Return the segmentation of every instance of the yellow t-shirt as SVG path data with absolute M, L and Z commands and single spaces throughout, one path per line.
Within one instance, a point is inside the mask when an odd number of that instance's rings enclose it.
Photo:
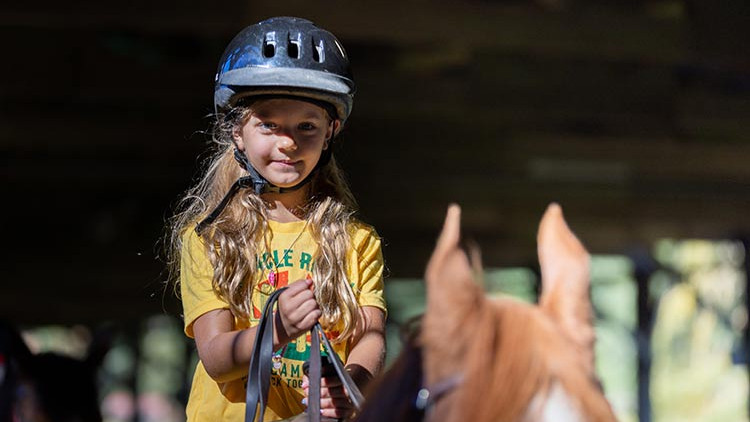
M 268 221 L 271 233 L 270 252 L 261 247 L 262 252 L 256 259 L 256 264 L 262 271 L 261 281 L 252 288 L 253 314 L 250 321 L 235 318 L 235 328 L 239 329 L 257 325 L 260 314 L 268 297 L 275 289 L 312 276 L 312 258 L 318 249 L 304 221 L 285 223 Z M 181 269 L 181 290 L 186 335 L 193 338 L 193 322 L 206 312 L 217 309 L 229 309 L 229 305 L 217 296 L 212 287 L 213 269 L 209 261 L 203 242 L 193 230 L 188 230 L 183 237 Z M 383 261 L 379 237 L 372 227 L 357 222 L 350 225 L 352 247 L 347 254 L 347 275 L 360 306 L 372 306 L 386 310 L 383 292 Z M 275 352 L 268 404 L 265 415 L 265 421 L 287 418 L 303 412 L 306 407 L 300 402 L 304 396 L 301 388 L 302 376 L 302 363 L 307 360 L 310 352 L 310 338 L 308 333 Z M 200 361 L 196 369 L 186 410 L 188 421 L 243 421 L 245 412 L 245 378 L 219 384 L 210 377 Z M 345 363 L 351 346 L 347 343 L 334 344 L 334 350 Z M 338 333 L 329 331 L 328 338 L 335 337 Z

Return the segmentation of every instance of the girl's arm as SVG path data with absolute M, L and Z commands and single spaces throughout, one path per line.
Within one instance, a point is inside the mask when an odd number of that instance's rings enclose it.
M 226 382 L 240 378 L 246 374 L 255 337 L 256 327 L 242 330 L 234 330 L 234 316 L 228 309 L 218 309 L 207 312 L 195 320 L 193 327 L 194 336 L 199 357 L 209 375 L 217 382 Z M 274 347 L 278 339 L 275 331 L 274 336 Z
M 208 374 L 217 382 L 226 382 L 240 378 L 246 375 L 254 343 L 256 332 L 256 327 L 239 330 L 234 329 L 234 315 L 228 309 L 218 309 L 207 312 L 196 319 L 193 325 L 193 331 L 199 356 Z M 276 350 L 311 328 L 321 315 L 311 289 L 311 282 L 306 279 L 291 284 L 287 290 L 280 295 L 277 314 L 274 320 L 274 340 L 273 349 Z
M 357 383 L 360 389 L 364 388 L 368 381 L 378 374 L 382 368 L 385 356 L 385 315 L 384 311 L 376 307 L 370 306 L 364 306 L 360 308 L 361 320 L 360 327 L 355 334 L 353 345 L 348 357 L 346 364 L 347 369 L 355 382 Z

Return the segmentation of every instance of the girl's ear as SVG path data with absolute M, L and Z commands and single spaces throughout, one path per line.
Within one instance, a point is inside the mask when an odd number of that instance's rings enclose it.
M 245 148 L 240 126 L 235 126 L 232 130 L 232 138 L 237 149 L 243 152 Z
M 326 139 L 329 140 L 333 137 L 337 135 L 343 127 L 340 119 L 334 119 L 328 127 L 328 130 L 326 134 Z
M 342 127 L 341 120 L 335 119 L 330 122 L 327 129 L 325 136 L 325 141 L 323 146 L 323 150 L 327 150 L 329 147 L 332 140 L 339 132 Z

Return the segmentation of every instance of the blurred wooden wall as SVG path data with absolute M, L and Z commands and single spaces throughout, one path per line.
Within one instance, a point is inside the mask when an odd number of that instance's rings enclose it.
M 560 201 L 573 228 L 594 253 L 622 253 L 647 246 L 657 237 L 736 237 L 750 231 L 750 144 L 750 14 L 746 2 L 581 0 L 495 1 L 344 1 L 224 2 L 173 1 L 7 3 L 0 7 L 0 34 L 4 41 L 0 81 L 0 127 L 5 239 L 0 296 L 0 314 L 25 323 L 80 322 L 135 319 L 154 312 L 180 313 L 170 290 L 164 293 L 164 263 L 157 258 L 157 243 L 170 207 L 189 184 L 206 141 L 216 63 L 228 40 L 245 25 L 276 14 L 307 17 L 340 36 L 352 59 L 358 88 L 353 115 L 336 154 L 347 170 L 365 220 L 375 225 L 383 238 L 391 277 L 420 276 L 449 201 L 463 205 L 465 231 L 481 245 L 487 266 L 533 265 L 535 226 L 547 203 Z

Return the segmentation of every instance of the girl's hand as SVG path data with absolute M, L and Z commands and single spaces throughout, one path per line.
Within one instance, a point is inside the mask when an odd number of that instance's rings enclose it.
M 340 380 L 336 376 L 329 378 L 321 377 L 321 403 L 320 401 L 321 415 L 324 417 L 339 419 L 345 419 L 352 415 L 354 407 L 350 401 Z M 309 399 L 309 379 L 305 374 L 302 385 L 305 397 L 304 401 L 305 405 Z
M 295 339 L 306 332 L 309 331 L 322 314 L 314 297 L 312 289 L 312 280 L 304 279 L 293 283 L 279 296 L 277 312 L 275 322 L 276 331 L 278 335 L 279 344 L 285 344 Z

